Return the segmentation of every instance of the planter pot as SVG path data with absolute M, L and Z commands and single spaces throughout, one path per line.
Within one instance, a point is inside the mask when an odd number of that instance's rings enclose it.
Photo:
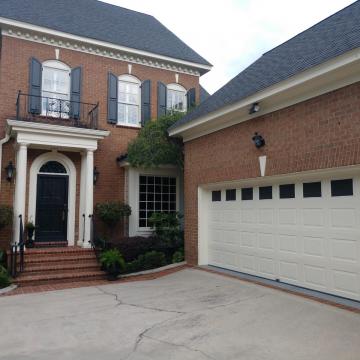
M 25 242 L 25 246 L 28 248 L 33 248 L 34 246 L 34 241 L 33 239 L 35 228 L 28 228 L 27 231 L 27 241 Z
M 120 267 L 116 264 L 111 266 L 106 269 L 107 274 L 107 278 L 110 282 L 111 281 L 117 280 L 120 273 Z

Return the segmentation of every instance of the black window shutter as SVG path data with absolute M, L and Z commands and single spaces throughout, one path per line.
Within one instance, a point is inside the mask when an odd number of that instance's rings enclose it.
M 71 70 L 71 87 L 70 102 L 71 100 L 70 107 L 70 115 L 72 118 L 79 119 L 80 117 L 80 110 L 81 88 L 81 67 L 78 67 Z
M 143 127 L 147 122 L 151 120 L 151 80 L 146 80 L 142 83 L 141 88 L 141 123 Z
M 118 81 L 117 76 L 109 72 L 108 75 L 108 122 L 110 123 L 117 124 L 118 108 L 117 104 L 118 100 Z
M 38 60 L 34 58 L 30 58 L 29 79 L 29 92 L 30 96 L 29 101 L 29 112 L 35 114 L 40 114 L 41 110 L 41 94 L 42 72 L 42 65 Z
M 157 85 L 158 109 L 157 114 L 159 119 L 162 116 L 166 115 L 167 95 L 167 89 L 166 85 L 161 82 L 158 82 Z
M 186 95 L 187 97 L 187 109 L 190 109 L 196 106 L 196 92 L 195 88 L 190 88 L 192 89 L 189 89 Z

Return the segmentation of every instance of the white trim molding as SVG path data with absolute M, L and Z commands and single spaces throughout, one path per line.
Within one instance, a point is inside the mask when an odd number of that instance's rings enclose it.
M 329 92 L 360 81 L 360 47 L 353 50 L 319 65 L 302 72 L 239 101 L 221 108 L 187 123 L 185 123 L 169 131 L 170 136 L 181 136 L 185 142 L 240 123 L 304 101 Z M 249 114 L 250 106 L 255 103 L 260 103 L 261 107 L 259 111 L 253 114 Z
M 2 35 L 54 46 L 58 48 L 66 48 L 72 50 L 115 59 L 148 66 L 176 72 L 199 76 L 211 70 L 212 66 L 208 65 L 191 62 L 145 51 L 118 45 L 108 42 L 75 35 L 27 23 L 0 17 L 1 31 Z
M 28 221 L 32 221 L 36 224 L 36 210 L 37 188 L 37 182 L 38 174 L 42 165 L 49 161 L 55 161 L 61 163 L 65 168 L 69 179 L 68 200 L 67 238 L 69 246 L 75 245 L 75 223 L 76 201 L 76 168 L 72 161 L 65 155 L 55 151 L 51 151 L 40 155 L 34 160 L 30 168 L 29 187 L 29 196 Z

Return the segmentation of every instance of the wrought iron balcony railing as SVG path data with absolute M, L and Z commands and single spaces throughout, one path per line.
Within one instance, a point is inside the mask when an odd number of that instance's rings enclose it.
M 93 129 L 98 129 L 98 112 L 99 104 L 84 103 L 65 99 L 31 95 L 23 93 L 19 91 L 16 104 L 16 119 L 18 120 L 45 123 L 59 125 Z

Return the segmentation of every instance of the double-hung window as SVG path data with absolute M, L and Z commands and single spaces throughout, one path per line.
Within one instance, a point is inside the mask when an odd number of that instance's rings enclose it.
M 141 122 L 141 111 L 140 107 L 141 99 L 141 93 L 140 88 L 141 84 L 140 80 L 133 76 L 129 75 L 120 75 L 118 83 L 118 124 L 121 125 L 136 126 L 140 126 Z
M 42 108 L 41 113 L 45 116 L 68 118 L 70 109 L 70 79 L 71 69 L 64 63 L 54 60 L 46 61 L 42 64 Z
M 167 85 L 167 110 L 172 111 L 185 112 L 187 109 L 187 104 L 186 89 L 180 85 L 178 84 L 171 84 Z

